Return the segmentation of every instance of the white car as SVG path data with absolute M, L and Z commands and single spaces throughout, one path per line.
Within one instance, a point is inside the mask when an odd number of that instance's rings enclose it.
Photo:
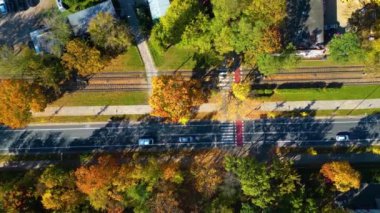
M 155 142 L 154 141 L 152 138 L 140 138 L 138 141 L 138 145 L 144 146 L 151 145 Z
M 182 143 L 190 143 L 194 141 L 194 138 L 191 136 L 182 136 L 184 137 L 179 137 L 179 142 Z
M 64 7 L 62 1 L 64 0 L 56 0 L 56 2 L 57 6 L 60 11 L 65 11 L 66 9 Z
M 6 7 L 5 0 L 0 0 L 0 15 L 6 15 L 8 12 L 7 5 Z
M 350 134 L 344 133 L 338 133 L 335 138 L 337 142 L 346 142 L 350 140 L 349 135 Z

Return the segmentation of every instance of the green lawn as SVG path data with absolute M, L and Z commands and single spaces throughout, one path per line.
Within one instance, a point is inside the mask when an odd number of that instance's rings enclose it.
M 72 123 L 76 123 L 95 122 L 106 122 L 112 119 L 126 119 L 132 121 L 137 121 L 145 115 L 129 115 L 119 116 L 105 115 L 101 115 L 99 116 L 63 116 L 43 117 L 33 117 L 31 121 L 31 123 L 67 123 L 67 122 Z
M 138 50 L 136 46 L 131 46 L 126 53 L 120 55 L 113 59 L 108 63 L 103 71 L 106 72 L 119 72 L 138 71 L 144 71 L 144 65 L 141 58 Z
M 273 95 L 269 97 L 260 97 L 259 99 L 263 100 L 280 101 L 288 101 L 321 100 L 334 100 L 369 99 L 373 99 L 380 98 L 380 85 L 367 85 L 365 86 L 343 86 L 342 88 L 332 89 L 301 89 L 303 88 L 297 89 L 276 89 Z
M 366 116 L 370 115 L 379 114 L 380 113 L 380 109 L 378 108 L 374 108 L 376 109 L 365 109 L 347 110 L 322 110 L 316 111 L 316 115 L 315 116 L 354 116 Z
M 161 71 L 185 70 L 192 70 L 195 66 L 197 61 L 193 60 L 193 56 L 195 52 L 194 50 L 181 48 L 181 47 L 174 46 L 172 47 L 171 47 L 166 51 L 162 53 L 158 53 L 154 48 L 150 47 L 150 50 L 152 54 L 152 56 L 155 62 L 156 67 Z
M 51 104 L 51 106 L 95 106 L 116 105 L 136 105 L 147 104 L 148 96 L 148 92 L 144 91 L 133 91 L 129 92 L 77 92 L 66 94 Z
M 335 62 L 327 59 L 328 60 L 301 60 L 296 67 L 296 68 L 305 67 L 323 67 L 340 66 L 359 65 L 361 65 L 356 62 L 352 62 L 342 63 Z

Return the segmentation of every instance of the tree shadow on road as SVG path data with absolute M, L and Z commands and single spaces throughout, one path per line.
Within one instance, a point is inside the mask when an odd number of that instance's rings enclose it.
M 274 151 L 277 146 L 282 146 L 286 147 L 291 146 L 301 146 L 312 143 L 324 143 L 331 140 L 327 136 L 328 132 L 332 129 L 332 122 L 335 121 L 331 118 L 329 119 L 319 120 L 315 118 L 316 111 L 310 109 L 312 105 L 312 104 L 304 108 L 300 108 L 289 112 L 284 112 L 275 118 L 264 118 L 250 125 L 245 124 L 246 132 L 252 133 L 244 140 L 253 142 L 252 145 L 251 154 L 257 155 L 261 158 L 264 159 L 273 154 L 275 154 Z

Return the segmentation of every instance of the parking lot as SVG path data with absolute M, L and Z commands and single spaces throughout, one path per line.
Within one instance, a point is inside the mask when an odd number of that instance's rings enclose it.
M 8 11 L 7 15 L 0 17 L 0 45 L 6 44 L 14 46 L 14 45 L 27 44 L 30 40 L 29 33 L 39 28 L 41 24 L 42 17 L 41 16 L 42 12 L 55 6 L 55 0 L 5 0 Z

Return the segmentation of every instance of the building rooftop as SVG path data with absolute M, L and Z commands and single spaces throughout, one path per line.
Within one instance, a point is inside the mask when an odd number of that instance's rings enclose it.
M 75 36 L 81 35 L 87 32 L 88 25 L 92 18 L 94 18 L 97 14 L 101 12 L 105 12 L 109 13 L 115 17 L 116 13 L 113 5 L 111 0 L 109 0 L 91 7 L 68 16 L 68 19 L 73 31 Z
M 44 53 L 42 52 L 54 54 L 56 51 L 60 51 L 55 49 L 54 48 L 56 43 L 51 32 L 46 28 L 42 29 L 36 30 L 30 33 L 30 36 L 34 46 L 34 48 L 37 54 Z
M 149 5 L 152 18 L 152 20 L 156 20 L 165 15 L 167 10 L 170 5 L 170 4 L 169 0 L 148 0 Z

